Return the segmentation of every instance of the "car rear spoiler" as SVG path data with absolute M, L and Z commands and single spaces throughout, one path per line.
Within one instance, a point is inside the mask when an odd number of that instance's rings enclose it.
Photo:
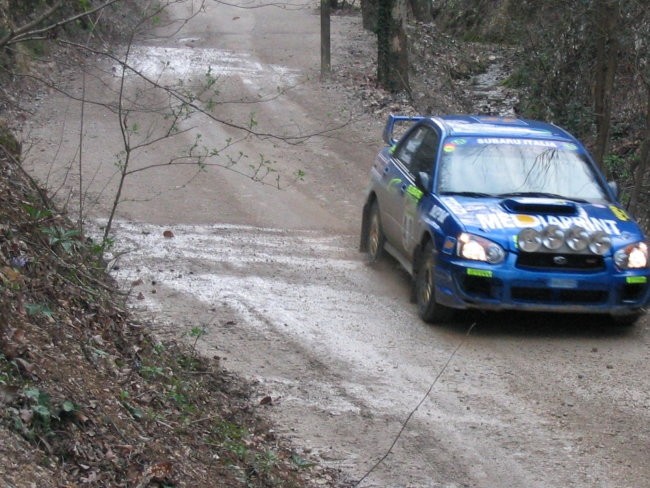
M 390 146 L 394 145 L 398 141 L 393 137 L 393 133 L 396 125 L 400 125 L 404 123 L 410 123 L 409 125 L 425 118 L 424 116 L 406 116 L 389 114 L 383 133 L 383 140 Z

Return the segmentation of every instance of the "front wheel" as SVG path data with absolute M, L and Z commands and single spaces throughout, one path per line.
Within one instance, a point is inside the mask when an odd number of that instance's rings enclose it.
M 614 315 L 610 317 L 614 325 L 625 328 L 630 327 L 630 328 L 636 325 L 638 321 L 643 315 L 644 314 L 640 312 L 636 313 L 622 315 Z
M 370 209 L 368 219 L 369 219 L 367 239 L 367 244 L 368 260 L 372 263 L 377 262 L 382 257 L 385 243 L 385 237 L 382 228 L 378 204 L 373 202 Z
M 437 303 L 435 299 L 435 261 L 433 245 L 430 241 L 424 249 L 420 265 L 416 272 L 415 283 L 416 301 L 418 310 L 418 314 L 426 323 L 443 322 L 447 322 L 451 320 L 454 313 L 453 309 Z

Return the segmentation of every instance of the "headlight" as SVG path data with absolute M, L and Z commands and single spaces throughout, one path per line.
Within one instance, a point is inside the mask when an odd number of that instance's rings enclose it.
M 487 239 L 471 234 L 463 233 L 459 236 L 458 243 L 458 255 L 466 259 L 487 262 L 491 264 L 496 264 L 502 262 L 505 258 L 505 251 L 501 246 Z
M 648 246 L 643 242 L 632 244 L 626 247 L 617 251 L 614 255 L 614 261 L 617 267 L 622 270 L 631 269 L 641 269 L 648 266 Z

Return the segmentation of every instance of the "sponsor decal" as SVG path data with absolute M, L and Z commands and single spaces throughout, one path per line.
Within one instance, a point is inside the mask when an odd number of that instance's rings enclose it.
M 436 205 L 434 205 L 429 213 L 430 216 L 435 220 L 441 224 L 446 220 L 449 215 L 447 211 L 440 207 Z
M 454 197 L 444 197 L 440 199 L 445 203 L 445 204 L 454 214 L 459 215 L 463 215 L 467 213 L 465 207 L 458 202 Z
M 455 151 L 456 147 L 456 145 L 451 143 L 446 143 L 445 145 L 444 143 L 443 150 L 444 152 L 449 153 Z
M 643 284 L 647 283 L 647 277 L 643 276 L 630 276 L 626 277 L 626 283 L 631 284 Z
M 467 143 L 467 140 L 462 138 L 458 138 L 453 140 L 450 142 L 456 145 L 463 145 Z
M 616 218 L 622 221 L 629 221 L 630 219 L 627 213 L 622 209 L 614 205 L 610 205 L 609 208 Z
M 478 138 L 477 141 L 478 144 L 502 144 L 511 145 L 534 146 L 548 147 L 553 148 L 557 148 L 558 146 L 556 142 L 547 140 L 526 139 L 504 138 L 498 138 L 495 137 L 491 138 Z
M 472 276 L 488 278 L 491 278 L 493 275 L 492 271 L 488 270 L 476 269 L 472 268 L 468 268 L 467 271 L 467 275 Z
M 615 235 L 620 235 L 621 233 L 615 220 L 596 218 L 585 215 L 579 216 L 550 216 L 519 214 L 510 214 L 503 212 L 490 212 L 476 215 L 480 227 L 487 231 L 494 230 L 511 229 L 555 225 L 565 230 L 573 226 L 579 226 L 591 232 L 600 231 Z
M 507 123 L 519 125 L 525 125 L 525 123 L 519 119 L 513 117 L 501 116 L 482 116 L 476 119 L 482 122 L 501 123 Z
M 398 188 L 402 182 L 403 181 L 399 178 L 394 178 L 389 181 L 389 182 L 387 187 L 388 191 L 394 193 L 398 191 Z
M 443 252 L 446 254 L 450 254 L 452 253 L 456 243 L 456 239 L 452 237 L 446 237 L 446 239 L 443 245 Z
M 552 278 L 548 280 L 548 285 L 550 288 L 569 289 L 577 288 L 578 284 L 577 280 L 572 279 L 556 278 Z
M 415 186 L 413 185 L 409 185 L 406 191 L 407 194 L 411 197 L 418 201 L 422 198 L 423 194 L 423 192 Z

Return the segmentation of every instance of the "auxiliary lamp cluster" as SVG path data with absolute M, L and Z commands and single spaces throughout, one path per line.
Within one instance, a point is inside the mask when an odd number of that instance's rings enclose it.
M 539 252 L 561 252 L 590 253 L 601 256 L 607 255 L 612 249 L 612 241 L 608 234 L 602 231 L 590 232 L 580 226 L 573 226 L 567 230 L 563 229 L 556 225 L 550 225 L 540 230 L 529 228 L 523 229 L 518 235 L 517 242 L 520 250 L 530 253 Z M 648 245 L 644 242 L 636 242 L 617 250 L 614 254 L 614 262 L 619 269 L 640 269 L 648 266 Z

